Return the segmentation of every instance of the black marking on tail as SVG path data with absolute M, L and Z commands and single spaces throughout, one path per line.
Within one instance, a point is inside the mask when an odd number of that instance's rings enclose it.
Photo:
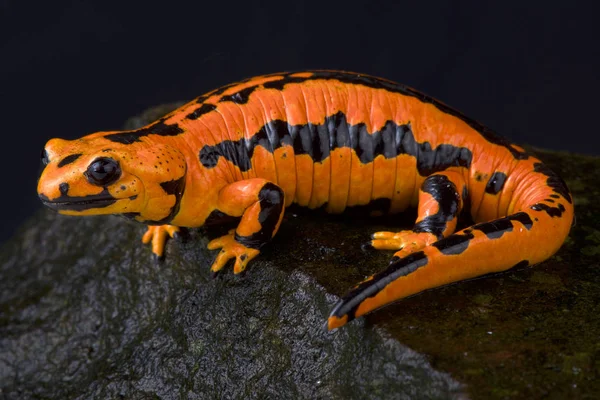
M 445 255 L 455 255 L 460 254 L 468 248 L 470 241 L 474 236 L 471 229 L 467 229 L 460 233 L 456 233 L 449 236 L 436 242 L 430 244 L 435 247 Z
M 334 308 L 330 315 L 340 318 L 347 314 L 349 321 L 355 318 L 356 311 L 362 302 L 367 299 L 375 296 L 389 284 L 399 278 L 407 275 L 415 271 L 428 263 L 428 259 L 423 251 L 419 251 L 402 258 L 394 257 L 387 269 L 373 276 L 371 280 L 362 282 L 346 294 Z
M 561 178 L 543 163 L 539 162 L 534 164 L 534 171 L 544 175 L 548 177 L 546 184 L 553 189 L 553 191 L 560 195 L 570 203 L 572 203 L 572 199 L 568 188 L 566 184 L 562 178 Z M 551 197 L 555 197 L 552 194 Z
M 553 207 L 547 204 L 541 203 L 537 203 L 530 207 L 530 208 L 535 211 L 545 211 L 549 216 L 554 217 L 561 217 L 565 209 L 564 205 L 559 203 L 556 207 Z
M 503 236 L 504 233 L 513 231 L 514 225 L 512 221 L 519 221 L 529 230 L 531 229 L 533 222 L 527 213 L 524 212 L 521 212 L 491 221 L 477 224 L 471 227 L 474 230 L 478 230 L 482 232 L 490 239 L 497 239 Z

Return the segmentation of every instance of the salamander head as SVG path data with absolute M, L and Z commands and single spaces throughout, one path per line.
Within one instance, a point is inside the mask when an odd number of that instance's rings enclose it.
M 168 145 L 150 143 L 143 141 L 129 144 L 117 143 L 103 138 L 105 134 L 97 133 L 72 141 L 53 139 L 47 143 L 42 153 L 42 162 L 45 166 L 38 181 L 38 195 L 45 205 L 63 214 L 74 215 L 116 214 L 140 215 L 146 220 L 159 220 L 166 217 L 179 201 L 184 188 L 186 169 L 186 161 L 181 153 Z

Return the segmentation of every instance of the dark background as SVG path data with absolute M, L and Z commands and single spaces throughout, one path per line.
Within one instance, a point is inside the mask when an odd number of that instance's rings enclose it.
M 464 112 L 518 143 L 596 155 L 600 154 L 598 143 L 599 44 L 600 32 L 592 2 L 497 2 L 493 7 L 482 1 L 370 1 L 310 2 L 296 1 L 257 2 L 205 1 L 181 2 L 94 1 L 0 0 L 0 103 L 3 165 L 1 242 L 5 240 L 23 220 L 41 206 L 35 192 L 40 153 L 45 142 L 52 137 L 75 138 L 99 130 L 119 129 L 127 118 L 160 103 L 190 99 L 216 87 L 253 75 L 288 70 L 317 69 L 344 69 L 388 78 L 417 88 Z

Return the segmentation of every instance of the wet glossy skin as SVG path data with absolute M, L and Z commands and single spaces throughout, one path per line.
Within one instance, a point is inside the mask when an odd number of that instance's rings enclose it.
M 152 242 L 154 254 L 162 255 L 166 236 L 173 236 L 180 227 L 195 227 L 236 218 L 241 222 L 235 230 L 209 244 L 210 249 L 221 249 L 211 269 L 219 272 L 230 258 L 235 258 L 234 272 L 241 272 L 276 233 L 286 207 L 293 203 L 338 214 L 349 207 L 364 207 L 374 214 L 395 213 L 418 206 L 418 217 L 411 231 L 374 233 L 371 247 L 398 250 L 387 269 L 358 285 L 337 305 L 328 321 L 330 329 L 400 298 L 433 287 L 523 264 L 533 265 L 551 256 L 561 245 L 569 231 L 573 217 L 572 200 L 565 183 L 536 158 L 440 102 L 407 87 L 381 79 L 357 74 L 328 71 L 316 71 L 256 77 L 209 92 L 144 128 L 133 131 L 96 133 L 75 141 L 52 139 L 45 147 L 46 166 L 37 189 L 44 204 L 71 215 L 120 214 L 152 226 L 143 241 Z M 464 209 L 478 224 L 455 234 L 458 216 Z

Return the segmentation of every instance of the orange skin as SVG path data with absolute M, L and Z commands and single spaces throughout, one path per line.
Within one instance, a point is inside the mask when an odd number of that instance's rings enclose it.
M 95 133 L 73 141 L 50 139 L 45 148 L 45 168 L 38 182 L 38 194 L 46 205 L 70 215 L 121 214 L 150 226 L 142 241 L 151 244 L 153 253 L 162 257 L 167 236 L 173 237 L 181 227 L 198 227 L 226 216 L 241 219 L 237 228 L 209 243 L 209 249 L 221 249 L 211 269 L 219 272 L 230 259 L 234 259 L 234 273 L 240 273 L 277 232 L 286 207 L 293 203 L 313 209 L 323 207 L 330 213 L 341 213 L 348 207 L 384 204 L 372 214 L 401 212 L 410 207 L 419 208 L 414 230 L 374 233 L 370 245 L 377 249 L 398 250 L 388 269 L 360 283 L 335 308 L 327 323 L 330 330 L 341 326 L 352 319 L 420 291 L 488 273 L 506 270 L 519 263 L 537 264 L 554 254 L 566 238 L 573 220 L 573 204 L 565 184 L 521 148 L 495 137 L 489 130 L 439 102 L 402 85 L 364 75 L 327 71 L 284 73 L 253 78 L 215 90 L 188 103 L 154 123 L 135 131 Z M 476 222 L 494 221 L 455 233 L 458 215 L 465 208 Z

